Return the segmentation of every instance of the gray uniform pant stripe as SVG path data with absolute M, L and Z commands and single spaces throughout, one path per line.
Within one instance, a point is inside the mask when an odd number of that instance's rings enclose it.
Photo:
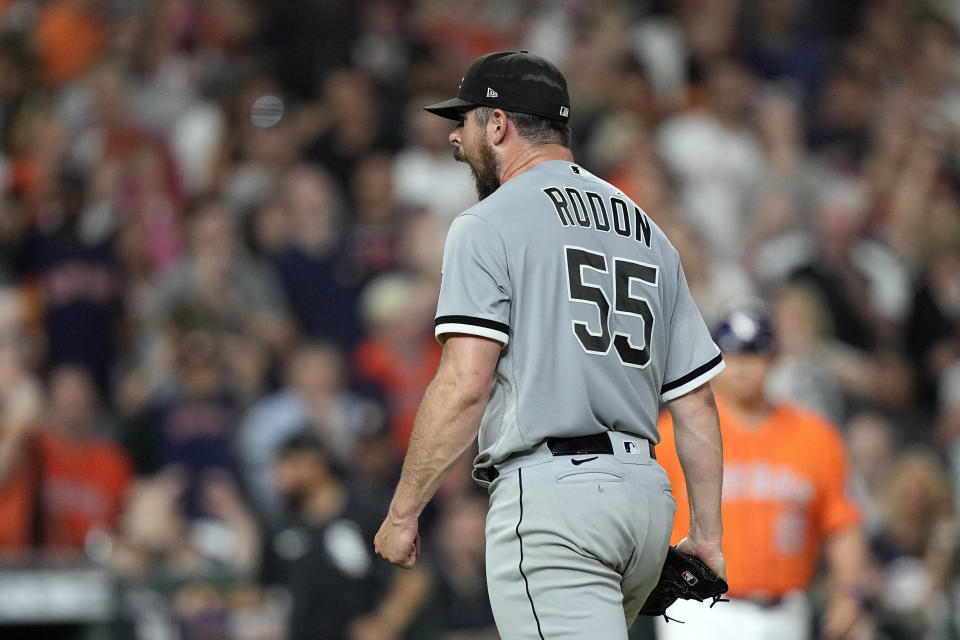
M 523 491 L 522 468 L 517 470 L 518 475 L 519 495 L 519 509 L 520 513 L 516 528 L 516 532 L 520 548 L 520 555 L 519 570 L 524 581 L 526 592 L 536 624 L 539 637 L 544 640 L 539 618 L 531 595 L 529 581 L 523 570 L 523 542 L 520 532 L 520 528 L 523 518 Z

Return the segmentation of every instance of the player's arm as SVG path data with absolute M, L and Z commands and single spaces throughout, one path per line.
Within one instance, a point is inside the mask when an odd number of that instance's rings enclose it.
M 830 600 L 823 619 L 823 633 L 828 638 L 840 638 L 845 637 L 862 615 L 862 601 L 870 590 L 870 573 L 869 552 L 865 538 L 859 526 L 851 526 L 831 535 L 825 543 L 825 554 L 830 574 Z
M 722 527 L 721 517 L 722 459 L 722 443 L 715 400 L 709 384 L 705 384 L 690 392 L 668 402 L 668 406 L 673 418 L 676 449 L 683 472 L 689 500 L 690 522 L 687 537 L 678 544 L 679 549 L 698 557 L 720 575 L 726 579 L 725 564 L 721 549 Z
M 418 517 L 438 489 L 444 477 L 464 451 L 474 442 L 490 393 L 502 345 L 494 340 L 477 336 L 453 334 L 447 337 L 436 376 L 428 387 L 417 414 L 401 476 L 386 518 L 376 537 L 375 546 L 377 553 L 391 562 L 407 568 L 412 567 L 419 552 Z

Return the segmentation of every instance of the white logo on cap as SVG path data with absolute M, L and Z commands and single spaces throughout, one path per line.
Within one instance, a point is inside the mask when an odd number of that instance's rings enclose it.
M 499 94 L 498 93 L 498 92 L 493 89 L 489 87 L 488 86 L 486 94 L 486 97 L 491 98 L 497 98 Z
M 564 106 L 560 106 L 560 116 L 565 117 L 567 117 L 569 112 L 568 108 Z

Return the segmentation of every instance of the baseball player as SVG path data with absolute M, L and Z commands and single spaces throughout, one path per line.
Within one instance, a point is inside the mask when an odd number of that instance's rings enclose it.
M 725 529 L 723 550 L 727 564 L 730 603 L 712 609 L 709 618 L 701 616 L 682 599 L 668 609 L 668 615 L 686 623 L 658 622 L 659 640 L 715 639 L 760 640 L 805 640 L 811 636 L 811 612 L 804 592 L 809 588 L 822 551 L 831 569 L 831 599 L 822 625 L 826 637 L 842 637 L 862 619 L 860 605 L 867 586 L 867 552 L 857 509 L 845 493 L 846 463 L 841 436 L 827 420 L 805 409 L 784 404 L 772 405 L 765 399 L 764 384 L 773 359 L 774 335 L 769 317 L 760 306 L 744 305 L 731 309 L 714 329 L 714 338 L 722 350 L 728 367 L 715 381 L 724 449 L 724 470 L 722 512 Z M 674 522 L 674 541 L 681 539 L 691 513 L 683 502 L 688 488 L 671 445 L 677 432 L 666 414 L 659 423 L 662 440 L 656 451 L 669 476 L 680 505 Z
M 444 346 L 441 362 L 420 406 L 399 485 L 375 542 L 378 554 L 410 568 L 419 554 L 418 517 L 454 461 L 480 436 L 473 476 L 491 493 L 486 532 L 488 586 L 497 627 L 504 640 L 583 638 L 622 640 L 659 575 L 665 557 L 675 506 L 666 474 L 653 458 L 659 400 L 667 402 L 678 424 L 677 448 L 686 469 L 693 518 L 681 547 L 724 576 L 720 522 L 721 442 L 709 380 L 723 368 L 722 358 L 690 296 L 675 249 L 654 223 L 624 194 L 576 164 L 569 149 L 569 102 L 565 78 L 550 62 L 525 52 L 501 52 L 480 56 L 467 70 L 456 97 L 426 109 L 456 122 L 449 137 L 457 158 L 471 166 L 481 201 L 454 219 L 446 241 L 435 332 Z

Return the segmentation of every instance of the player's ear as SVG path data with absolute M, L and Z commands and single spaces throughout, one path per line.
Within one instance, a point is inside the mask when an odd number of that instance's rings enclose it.
M 501 109 L 494 109 L 488 123 L 488 140 L 492 145 L 496 145 L 502 142 L 506 134 L 509 122 L 506 113 Z

